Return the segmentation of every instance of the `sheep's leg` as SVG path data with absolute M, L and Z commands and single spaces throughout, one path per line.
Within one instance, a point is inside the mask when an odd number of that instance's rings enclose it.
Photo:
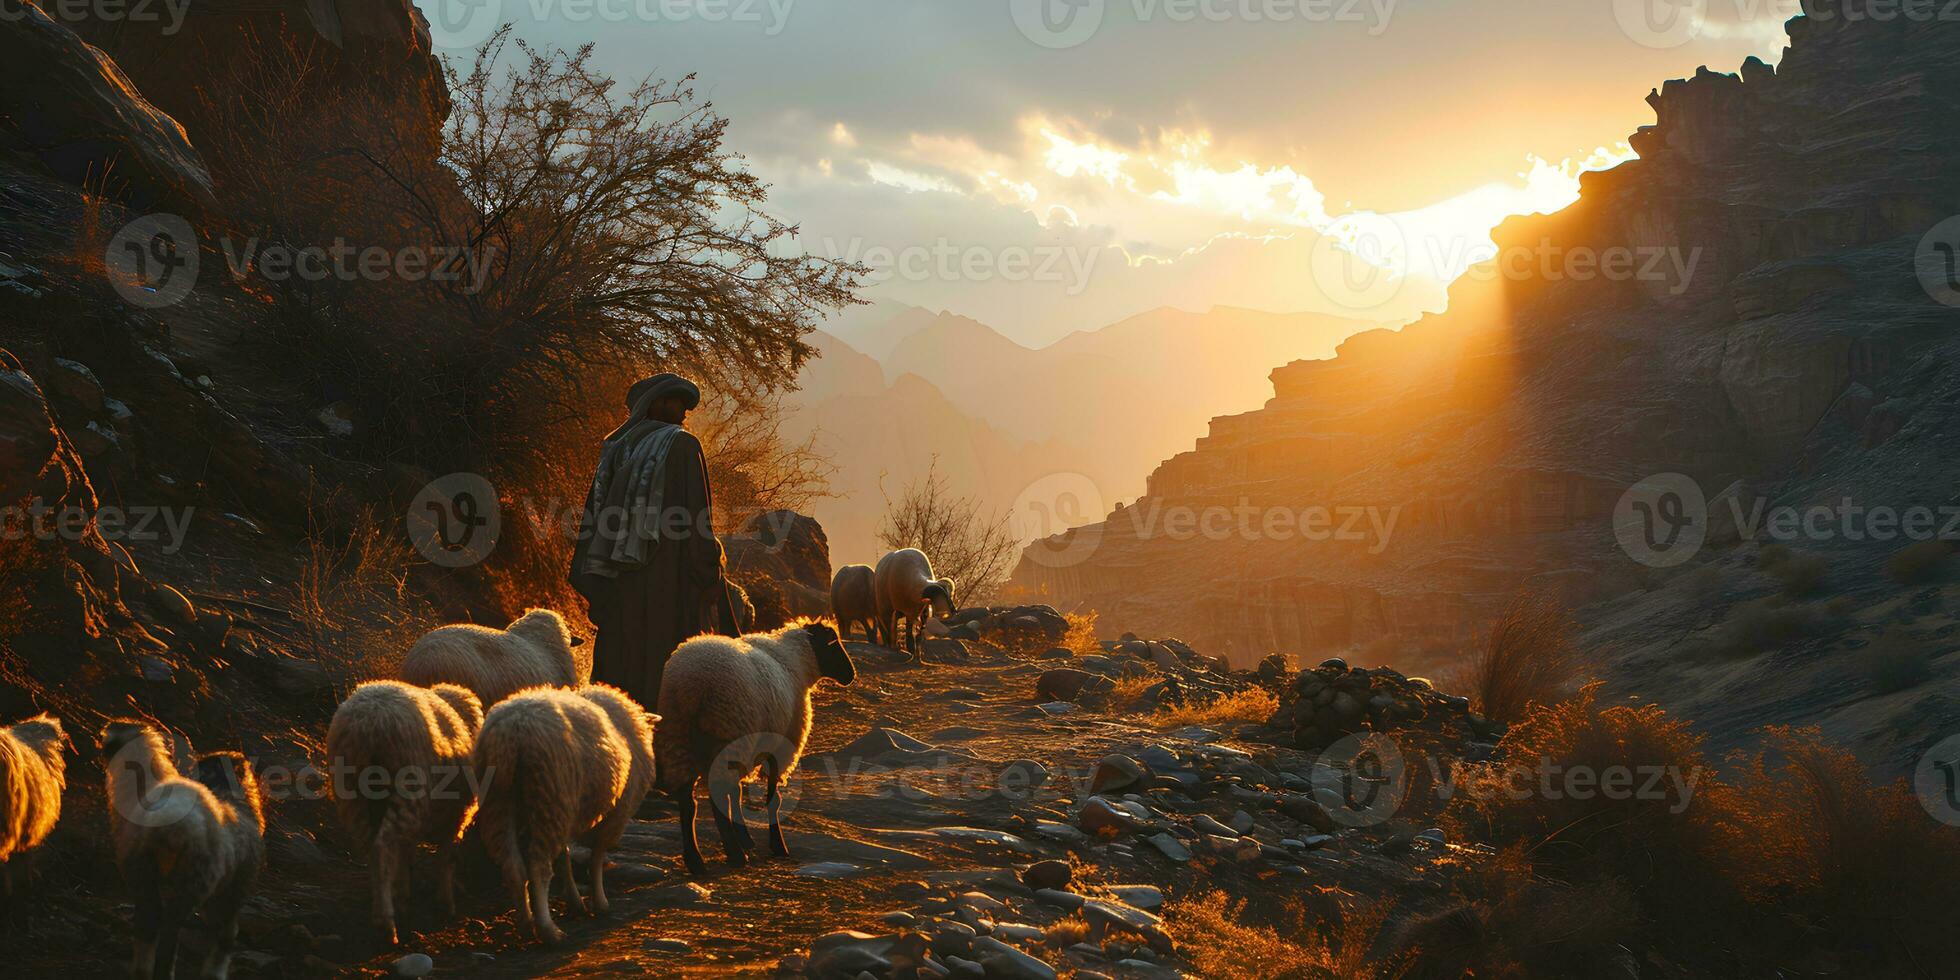
M 563 874 L 569 911 L 576 914 L 582 914 L 586 911 L 583 897 L 576 881 L 570 849 L 566 847 L 560 853 L 558 861 Z
M 737 781 L 729 791 L 730 817 L 737 837 L 745 853 L 754 850 L 756 846 L 753 836 L 747 824 L 744 791 L 745 787 L 743 783 Z
M 677 798 L 679 813 L 683 859 L 691 875 L 697 877 L 705 877 L 707 870 L 700 853 L 696 830 L 697 804 L 691 783 Z
M 788 857 L 789 853 L 781 825 L 781 798 L 780 761 L 772 754 L 766 761 L 767 791 L 767 805 L 769 821 L 769 838 L 771 854 L 781 857 Z
M 234 888 L 215 899 L 206 910 L 206 918 L 212 928 L 212 943 L 204 961 L 202 975 L 209 980 L 226 980 L 233 950 L 235 946 L 238 932 L 237 918 L 245 896 L 243 888 Z
M 529 880 L 530 903 L 534 930 L 539 939 L 549 944 L 555 944 L 563 940 L 565 934 L 553 921 L 550 903 L 550 886 L 553 875 L 553 858 L 548 856 L 542 859 L 535 859 L 528 862 L 527 873 Z
M 746 853 L 736 833 L 730 813 L 734 802 L 735 793 L 723 788 L 718 789 L 711 780 L 709 800 L 715 822 L 723 843 L 726 856 L 726 863 L 733 867 L 745 867 L 747 863 Z
M 435 863 L 437 900 L 439 912 L 445 920 L 452 919 L 456 913 L 454 894 L 454 886 L 457 856 L 457 844 L 453 841 L 446 841 L 437 845 Z
M 398 943 L 395 907 L 395 878 L 399 852 L 385 837 L 375 840 L 370 848 L 370 870 L 372 897 L 372 922 L 385 944 L 392 947 Z
M 606 861 L 606 849 L 595 846 L 592 850 L 589 869 L 591 892 L 591 908 L 594 915 L 603 914 L 609 911 L 609 903 L 605 893 L 603 878 Z
M 133 881 L 134 903 L 134 915 L 133 922 L 134 944 L 131 973 L 138 980 L 151 980 L 156 968 L 156 954 L 161 915 L 161 901 L 156 882 L 146 874 L 142 880 Z
M 506 886 L 511 895 L 514 908 L 515 923 L 520 932 L 532 918 L 529 886 L 525 877 L 525 873 L 521 864 L 513 868 L 508 866 L 505 870 Z
M 183 902 L 166 901 L 160 902 L 155 951 L 156 970 L 154 976 L 158 980 L 173 980 L 179 933 L 189 910 Z

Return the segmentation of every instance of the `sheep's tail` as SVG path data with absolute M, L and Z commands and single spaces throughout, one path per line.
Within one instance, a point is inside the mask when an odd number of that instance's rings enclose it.
M 653 729 L 655 753 L 654 763 L 655 783 L 662 791 L 676 795 L 688 790 L 701 772 L 696 732 L 698 712 L 697 698 L 681 684 L 665 684 L 659 703 L 660 719 Z
M 572 745 L 572 732 L 519 723 L 508 730 L 486 728 L 486 737 L 479 740 L 477 756 L 478 779 L 482 795 L 477 814 L 488 851 L 509 873 L 514 869 L 520 878 L 526 865 L 552 861 L 571 836 L 570 816 L 582 797 L 577 766 L 569 754 L 587 747 Z

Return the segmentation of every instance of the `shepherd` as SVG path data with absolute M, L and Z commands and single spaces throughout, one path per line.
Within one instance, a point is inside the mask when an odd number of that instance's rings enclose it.
M 622 689 L 641 705 L 657 705 L 663 669 L 670 654 L 681 642 L 702 633 L 736 634 L 733 610 L 724 575 L 723 550 L 714 533 L 711 490 L 702 445 L 682 424 L 702 394 L 696 383 L 672 373 L 661 373 L 634 384 L 627 396 L 629 419 L 605 438 L 575 545 L 570 582 L 587 599 L 596 629 L 591 680 Z

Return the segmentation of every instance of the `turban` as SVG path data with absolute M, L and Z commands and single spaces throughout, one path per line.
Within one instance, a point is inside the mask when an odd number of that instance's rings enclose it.
M 692 381 L 673 373 L 661 373 L 642 380 L 632 386 L 627 395 L 626 402 L 629 412 L 627 420 L 607 438 L 611 439 L 620 435 L 636 423 L 645 419 L 647 412 L 656 400 L 666 397 L 680 397 L 690 411 L 699 405 L 701 394 L 699 387 Z

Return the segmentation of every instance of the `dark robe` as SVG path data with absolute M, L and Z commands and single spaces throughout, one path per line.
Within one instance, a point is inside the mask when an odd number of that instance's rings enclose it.
M 593 530 L 595 503 L 589 500 L 574 559 L 572 583 L 588 600 L 597 635 L 594 646 L 592 680 L 620 688 L 650 711 L 657 710 L 662 671 L 669 656 L 682 641 L 703 633 L 735 634 L 732 606 L 726 590 L 722 548 L 712 531 L 712 496 L 701 446 L 696 438 L 683 430 L 676 435 L 663 464 L 660 533 L 643 566 L 618 570 L 614 578 L 588 574 L 584 562 Z M 712 620 L 703 616 L 702 605 L 712 603 Z

